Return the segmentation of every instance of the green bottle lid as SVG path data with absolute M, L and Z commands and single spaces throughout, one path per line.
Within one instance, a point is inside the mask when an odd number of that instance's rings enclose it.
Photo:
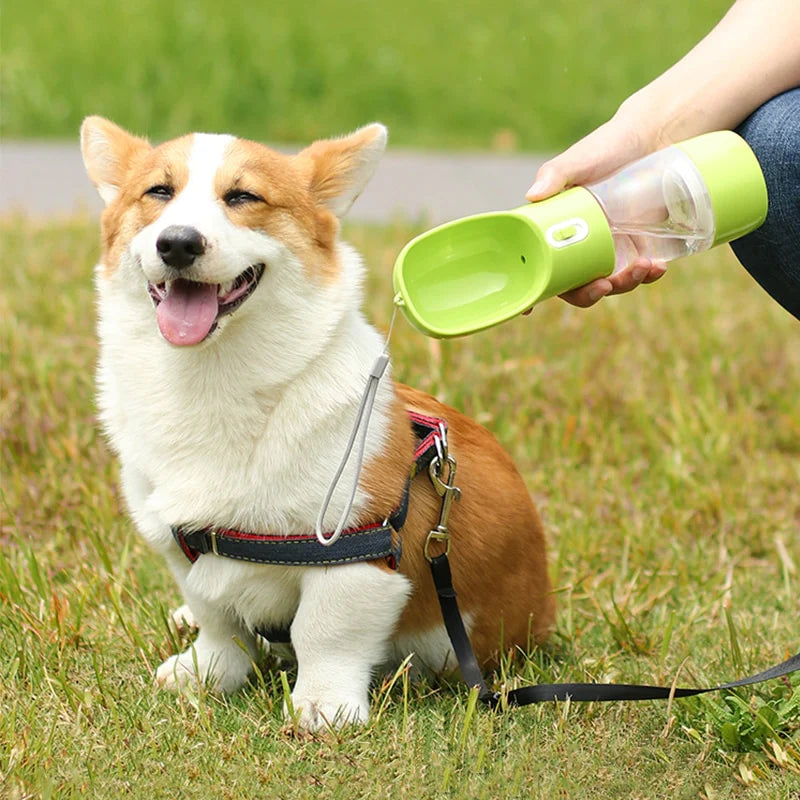
M 732 241 L 758 228 L 765 220 L 768 207 L 767 188 L 761 168 L 755 154 L 742 137 L 731 131 L 716 131 L 687 140 L 676 145 L 690 157 L 705 181 L 713 209 L 715 223 L 714 246 Z

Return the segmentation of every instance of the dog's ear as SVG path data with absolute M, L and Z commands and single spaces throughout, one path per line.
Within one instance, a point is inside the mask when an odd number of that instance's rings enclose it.
M 359 129 L 350 135 L 337 139 L 317 141 L 300 153 L 300 157 L 310 160 L 310 188 L 317 200 L 325 205 L 338 217 L 344 216 L 371 178 L 385 149 L 387 140 L 387 128 L 379 123 L 374 123 Z
M 85 119 L 81 127 L 80 135 L 82 156 L 87 173 L 106 205 L 112 202 L 119 192 L 119 188 L 127 170 L 134 158 L 150 149 L 150 145 L 146 140 L 133 136 L 107 119 L 97 116 L 90 116 Z

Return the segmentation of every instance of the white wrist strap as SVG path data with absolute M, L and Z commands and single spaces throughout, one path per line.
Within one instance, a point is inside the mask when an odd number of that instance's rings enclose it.
M 389 362 L 388 345 L 393 329 L 396 312 L 395 306 L 388 333 L 384 342 L 382 351 L 376 359 L 371 369 L 344 455 L 330 484 L 316 521 L 315 530 L 318 541 L 325 546 L 330 546 L 339 539 L 353 505 L 362 469 L 369 423 L 379 383 Z M 323 520 L 340 479 L 352 453 L 354 444 L 359 430 L 363 426 L 358 450 L 357 459 L 350 495 L 335 530 L 327 537 L 323 530 Z

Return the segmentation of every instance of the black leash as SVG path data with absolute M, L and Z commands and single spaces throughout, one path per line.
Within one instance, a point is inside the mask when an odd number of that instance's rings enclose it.
M 494 709 L 500 704 L 503 696 L 500 692 L 491 692 L 486 685 L 459 610 L 448 557 L 450 546 L 450 535 L 447 529 L 448 514 L 452 501 L 460 499 L 460 489 L 455 485 L 456 460 L 448 451 L 446 423 L 440 422 L 435 440 L 437 454 L 429 464 L 429 476 L 435 491 L 443 499 L 438 525 L 429 532 L 423 552 L 429 563 L 445 626 L 464 681 L 471 687 L 478 687 L 479 699 Z M 509 706 L 520 706 L 557 700 L 583 702 L 631 701 L 695 696 L 705 693 L 751 685 L 787 675 L 800 669 L 800 652 L 786 661 L 758 674 L 710 688 L 688 688 L 625 684 L 594 684 L 586 683 L 540 684 L 518 688 L 507 692 L 506 701 Z M 444 552 L 434 556 L 431 552 L 432 545 L 440 549 L 444 545 Z
M 788 675 L 800 669 L 800 652 L 785 661 L 758 674 L 710 688 L 687 688 L 624 684 L 602 684 L 582 683 L 540 684 L 522 687 L 509 691 L 507 695 L 507 704 L 513 707 L 552 701 L 595 702 L 618 701 L 665 700 L 674 697 L 689 697 L 716 691 L 751 685 Z M 445 553 L 430 559 L 430 566 L 446 629 L 455 653 L 463 679 L 468 686 L 478 688 L 480 700 L 493 708 L 499 706 L 502 696 L 500 692 L 491 692 L 487 687 L 473 650 L 459 610 L 447 554 Z

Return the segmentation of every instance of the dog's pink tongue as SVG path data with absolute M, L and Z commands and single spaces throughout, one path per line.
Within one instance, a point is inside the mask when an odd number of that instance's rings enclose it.
M 215 284 L 199 283 L 178 278 L 170 284 L 165 297 L 157 306 L 156 313 L 159 329 L 163 336 L 173 345 L 193 345 L 202 341 L 208 334 L 217 318 L 218 310 L 217 293 L 219 287 Z

